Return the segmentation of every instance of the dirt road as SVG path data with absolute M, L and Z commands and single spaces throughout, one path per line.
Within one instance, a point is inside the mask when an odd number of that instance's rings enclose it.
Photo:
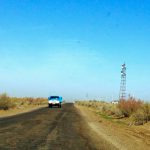
M 79 150 L 99 150 L 110 149 L 114 150 L 116 148 L 101 139 L 97 138 L 97 135 L 91 131 L 84 119 L 80 114 L 73 104 L 69 103 L 68 104 L 64 104 L 62 108 L 44 108 L 27 113 L 1 119 L 0 120 L 0 150 L 10 149 L 23 150 L 35 150 L 33 149 L 42 150 Z

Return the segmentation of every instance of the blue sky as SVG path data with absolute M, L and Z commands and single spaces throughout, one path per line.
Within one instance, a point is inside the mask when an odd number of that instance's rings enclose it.
M 149 90 L 150 88 L 150 71 L 149 67 L 150 61 L 150 1 L 148 0 L 92 0 L 17 0 L 1 0 L 0 3 L 0 93 L 6 92 L 11 96 L 21 96 L 46 97 L 50 95 L 61 95 L 66 99 L 84 99 L 88 97 L 90 99 L 103 99 L 110 100 L 113 96 L 116 100 L 119 94 L 120 82 L 120 74 L 121 64 L 125 61 L 127 65 L 127 92 L 136 97 L 146 100 L 150 100 Z

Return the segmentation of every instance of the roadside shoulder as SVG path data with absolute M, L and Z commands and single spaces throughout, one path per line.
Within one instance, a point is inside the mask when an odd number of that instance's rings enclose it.
M 42 108 L 46 107 L 46 105 L 41 105 L 43 106 L 39 106 L 35 107 L 36 106 L 32 107 L 25 107 L 21 108 L 17 109 L 19 108 L 15 109 L 5 110 L 0 110 L 0 119 L 13 116 L 25 113 L 34 111 Z
M 75 107 L 79 110 L 80 114 L 84 117 L 88 124 L 91 128 L 93 131 L 97 133 L 99 137 L 101 137 L 116 147 L 116 148 L 124 150 L 133 150 L 131 149 L 142 150 L 140 149 L 148 150 L 150 145 L 149 141 L 150 139 L 142 136 L 137 133 L 136 133 L 129 127 L 125 127 L 121 125 L 113 123 L 104 119 L 95 113 L 93 110 L 86 107 L 77 105 L 75 103 Z

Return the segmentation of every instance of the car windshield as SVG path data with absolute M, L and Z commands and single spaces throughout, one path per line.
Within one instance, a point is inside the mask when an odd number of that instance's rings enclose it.
M 59 96 L 51 96 L 50 99 L 59 99 Z

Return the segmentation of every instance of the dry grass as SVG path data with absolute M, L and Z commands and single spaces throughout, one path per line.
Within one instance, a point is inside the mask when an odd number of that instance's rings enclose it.
M 135 125 L 142 125 L 147 122 L 150 121 L 150 103 L 145 103 L 141 101 L 133 99 L 134 98 L 130 98 L 127 100 L 123 100 L 119 102 L 120 103 L 115 105 L 113 104 L 101 101 L 76 101 L 76 104 L 79 105 L 91 108 L 93 108 L 97 114 L 98 114 L 102 117 L 108 120 L 114 121 L 118 123 L 121 123 L 130 125 L 134 124 Z
M 36 108 L 43 106 L 46 106 L 47 104 L 47 99 L 45 98 L 36 98 L 28 97 L 20 98 L 14 97 L 10 97 L 5 93 L 4 93 L 0 95 L 0 114 L 1 118 L 3 116 L 7 116 L 15 114 L 24 112 L 29 111 Z

